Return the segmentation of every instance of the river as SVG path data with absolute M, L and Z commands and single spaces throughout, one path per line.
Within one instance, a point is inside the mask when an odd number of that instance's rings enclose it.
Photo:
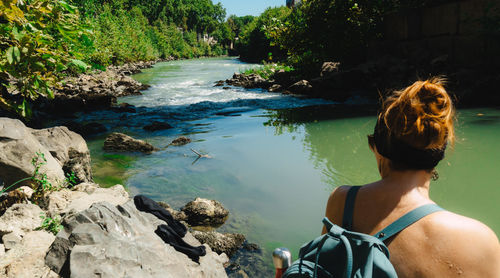
M 160 63 L 133 78 L 153 86 L 141 96 L 130 96 L 119 100 L 137 106 L 137 113 L 123 114 L 108 111 L 79 115 L 82 121 L 99 121 L 113 131 L 120 131 L 149 142 L 163 149 L 150 155 L 106 153 L 102 151 L 103 135 L 88 139 L 92 156 L 95 181 L 105 186 L 122 183 L 134 194 L 141 193 L 159 201 L 164 201 L 176 208 L 197 197 L 219 200 L 230 212 L 230 218 L 220 231 L 244 233 L 249 241 L 262 246 L 264 254 L 264 271 L 269 271 L 271 264 L 270 252 L 276 247 L 287 246 L 296 255 L 301 244 L 320 234 L 326 201 L 330 192 L 338 185 L 368 183 L 379 178 L 375 161 L 367 145 L 366 135 L 372 132 L 375 121 L 375 111 L 357 111 L 319 99 L 306 99 L 265 92 L 259 89 L 247 90 L 240 88 L 213 87 L 214 81 L 228 78 L 234 73 L 256 65 L 244 64 L 233 58 L 213 58 Z M 462 110 L 458 111 L 457 133 L 458 141 L 438 167 L 440 178 L 431 185 L 431 197 L 444 208 L 479 220 L 487 224 L 499 235 L 500 231 L 499 203 L 500 195 L 500 175 L 498 169 L 500 151 L 500 110 L 491 108 Z M 162 131 L 146 132 L 141 128 L 154 120 L 169 122 L 174 128 Z M 186 146 L 162 148 L 180 135 L 188 136 L 194 141 Z M 197 160 L 190 147 L 211 157 Z

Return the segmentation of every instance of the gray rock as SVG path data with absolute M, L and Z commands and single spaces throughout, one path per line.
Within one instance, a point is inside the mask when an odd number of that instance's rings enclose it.
M 182 136 L 180 137 L 175 139 L 169 144 L 171 145 L 178 146 L 185 145 L 191 142 L 191 139 L 190 139 L 186 137 Z
M 22 235 L 28 232 L 33 230 L 41 225 L 42 221 L 40 216 L 44 213 L 39 207 L 33 204 L 15 204 L 7 209 L 4 214 L 0 218 L 0 237 L 9 233 L 16 232 Z
M 215 200 L 211 200 L 200 198 L 196 198 L 195 200 L 188 203 L 180 210 L 184 212 L 187 218 L 186 221 L 189 225 L 194 226 L 209 226 L 216 227 L 220 226 L 225 223 L 229 215 L 229 211 L 223 207 L 221 203 Z
M 65 229 L 58 234 L 45 259 L 45 263 L 54 271 L 65 277 L 207 277 L 227 277 L 223 266 L 228 260 L 226 255 L 218 255 L 207 246 L 207 254 L 200 258 L 200 263 L 195 263 L 185 255 L 177 251 L 171 246 L 163 242 L 154 232 L 157 226 L 165 223 L 150 214 L 138 211 L 132 200 L 123 205 L 115 206 L 108 203 L 100 203 L 92 205 L 89 209 L 66 217 L 63 224 Z M 189 232 L 183 239 L 190 244 L 195 245 L 200 244 Z
M 157 149 L 150 144 L 142 140 L 135 139 L 127 135 L 120 133 L 115 133 L 110 134 L 105 140 L 103 149 L 109 151 L 129 151 L 136 152 L 151 153 Z
M 43 231 L 32 231 L 25 235 L 21 241 L 13 248 L 7 251 L 0 261 L 0 277 L 33 278 L 38 277 L 51 278 L 60 277 L 45 265 L 45 256 L 50 245 L 53 243 L 55 236 L 50 233 Z
M 113 205 L 120 205 L 125 203 L 129 200 L 129 196 L 122 185 L 118 185 L 108 188 L 100 188 L 96 186 L 94 187 L 89 184 L 84 184 L 79 186 L 74 190 L 64 189 L 59 191 L 53 192 L 45 197 L 45 204 L 44 208 L 47 210 L 49 215 L 54 216 L 59 214 L 64 215 L 70 213 L 77 213 L 87 209 L 93 204 L 101 202 L 107 202 Z M 79 190 L 91 190 L 91 193 L 83 192 Z
M 74 173 L 79 182 L 92 182 L 92 175 L 90 159 L 90 153 L 86 143 L 82 136 L 74 132 L 63 126 L 56 127 L 38 130 L 32 130 L 32 133 L 37 139 L 51 154 L 59 163 L 63 169 L 65 173 Z
M 219 254 L 224 253 L 230 257 L 241 247 L 245 240 L 245 236 L 243 234 L 231 233 L 226 233 L 222 234 L 214 231 L 202 232 L 204 231 L 193 231 L 192 233 L 194 237 L 202 243 L 210 246 L 213 251 Z
M 15 231 L 2 236 L 2 241 L 5 249 L 7 250 L 15 248 L 15 247 L 21 243 L 22 239 L 22 235 L 17 231 Z
M 38 140 L 31 132 L 31 129 L 27 128 L 21 121 L 8 118 L 0 118 L 0 179 L 8 186 L 22 179 L 32 176 L 35 169 L 32 164 L 32 160 L 36 155 L 37 152 L 42 152 L 48 162 L 40 167 L 40 172 L 46 174 L 49 181 L 54 185 L 61 183 L 64 179 L 64 173 L 58 161 L 54 159 L 50 153 Z M 24 185 L 30 185 L 29 181 L 21 183 L 16 187 Z

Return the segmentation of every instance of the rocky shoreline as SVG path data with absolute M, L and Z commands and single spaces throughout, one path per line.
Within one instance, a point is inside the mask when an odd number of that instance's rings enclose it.
M 481 106 L 497 106 L 500 102 L 500 95 L 491 93 L 500 81 L 500 75 L 490 67 L 479 65 L 462 65 L 458 67 L 451 64 L 447 55 L 444 55 L 417 65 L 405 59 L 398 59 L 391 56 L 375 57 L 364 63 L 353 66 L 344 66 L 337 62 L 324 62 L 320 70 L 316 73 L 309 73 L 309 77 L 299 76 L 295 73 L 278 70 L 267 79 L 257 74 L 249 74 L 235 73 L 230 79 L 217 81 L 214 86 L 234 86 L 246 88 L 259 88 L 274 92 L 278 92 L 316 98 L 322 98 L 342 103 L 348 101 L 356 105 L 362 99 L 361 103 L 372 103 L 376 105 L 381 95 L 406 87 L 418 79 L 425 79 L 436 75 L 445 77 L 447 81 L 447 89 L 455 101 L 457 107 L 462 108 Z
M 7 118 L 0 118 L 0 137 L 5 138 L 0 143 L 2 150 L 0 157 L 0 182 L 7 186 L 23 179 L 28 179 L 0 195 L 0 277 L 88 277 L 98 275 L 105 277 L 225 277 L 249 277 L 235 262 L 228 259 L 236 253 L 241 257 L 244 250 L 259 251 L 257 246 L 246 242 L 244 234 L 220 233 L 215 229 L 224 224 L 230 212 L 217 201 L 197 198 L 177 211 L 165 203 L 158 203 L 189 229 L 183 240 L 193 246 L 205 245 L 206 253 L 197 263 L 162 240 L 156 233 L 156 226 L 168 224 L 151 214 L 138 210 L 122 184 L 103 189 L 93 182 L 89 151 L 84 139 L 78 134 L 60 126 L 39 130 L 26 127 L 21 121 Z M 41 165 L 34 163 L 33 155 L 43 158 Z M 28 178 L 40 174 L 36 180 Z

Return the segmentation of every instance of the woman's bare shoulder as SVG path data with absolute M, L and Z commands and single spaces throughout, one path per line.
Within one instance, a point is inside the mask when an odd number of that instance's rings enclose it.
M 345 201 L 346 197 L 348 191 L 351 186 L 339 186 L 334 189 L 330 195 L 326 205 L 326 209 L 325 216 L 331 221 L 335 224 L 341 225 L 344 208 Z M 322 231 L 325 232 L 325 230 Z
M 424 223 L 426 233 L 429 237 L 430 243 L 435 250 L 439 250 L 441 257 L 446 259 L 452 264 L 461 268 L 466 277 L 500 277 L 500 243 L 495 233 L 486 225 L 477 220 L 460 215 L 448 211 L 444 211 L 430 215 Z

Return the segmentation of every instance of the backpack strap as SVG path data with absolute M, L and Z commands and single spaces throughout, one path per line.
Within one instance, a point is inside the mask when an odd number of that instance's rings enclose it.
M 427 204 L 429 205 L 424 205 L 413 210 L 404 215 L 388 226 L 381 231 L 373 235 L 383 241 L 393 236 L 424 217 L 435 212 L 442 211 L 445 210 L 435 204 Z
M 343 216 L 342 223 L 342 227 L 347 230 L 352 230 L 353 218 L 355 199 L 359 189 L 360 189 L 360 186 L 352 186 L 349 190 L 346 197 Z

